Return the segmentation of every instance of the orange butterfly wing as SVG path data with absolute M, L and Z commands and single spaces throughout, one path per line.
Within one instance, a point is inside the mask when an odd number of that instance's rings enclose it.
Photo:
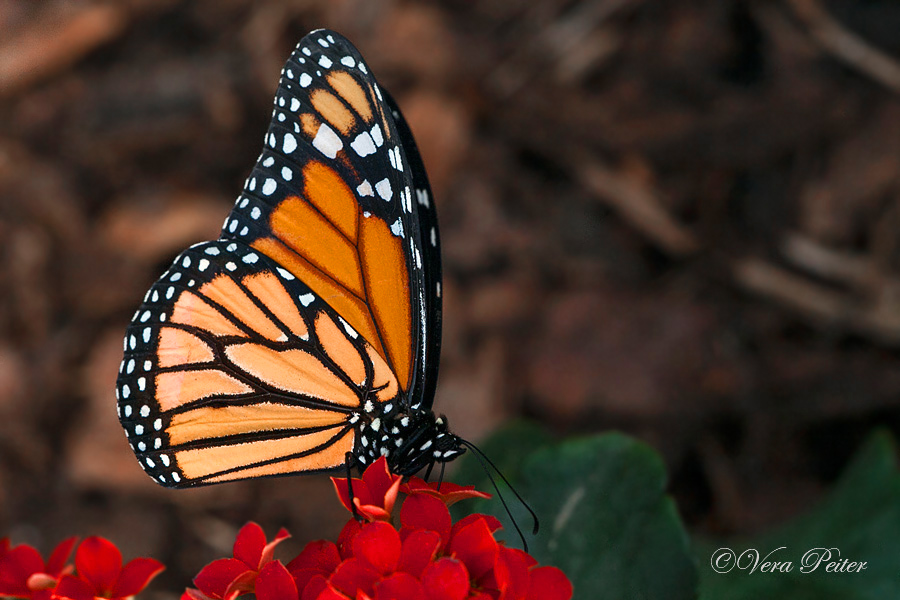
M 117 391 L 120 419 L 143 467 L 161 484 L 179 487 L 269 475 L 330 469 L 343 464 L 347 453 L 353 451 L 356 437 L 352 416 L 362 411 L 368 391 L 377 390 L 371 398 L 383 403 L 398 396 L 397 379 L 374 348 L 301 281 L 262 254 L 241 243 L 220 241 L 200 244 L 182 253 L 163 277 L 152 286 L 128 330 Z
M 175 488 L 254 477 L 331 469 L 343 464 L 350 454 L 359 465 L 402 442 L 397 427 L 418 427 L 397 416 L 392 439 L 379 428 L 379 418 L 431 408 L 440 344 L 440 262 L 436 217 L 426 176 L 409 129 L 392 100 L 378 86 L 356 49 L 340 35 L 323 30 L 305 36 L 284 68 L 263 150 L 222 230 L 222 239 L 188 248 L 149 290 L 127 331 L 117 387 L 119 418 L 142 466 L 158 483 Z
M 258 161 L 223 228 L 223 237 L 243 241 L 277 261 L 327 301 L 389 363 L 412 406 L 431 403 L 422 380 L 426 359 L 433 365 L 432 381 L 436 375 L 439 328 L 433 325 L 440 320 L 439 284 L 440 266 L 433 209 L 428 213 L 435 236 L 422 231 L 420 203 L 431 195 L 412 137 L 401 135 L 402 118 L 373 78 L 357 50 L 340 35 L 324 30 L 307 35 L 286 64 L 276 96 L 273 117 Z M 426 262 L 430 271 L 435 281 L 426 281 Z

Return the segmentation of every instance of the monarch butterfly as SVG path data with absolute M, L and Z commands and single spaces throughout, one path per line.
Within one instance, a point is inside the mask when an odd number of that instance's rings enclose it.
M 446 419 L 431 412 L 438 368 L 441 327 L 441 266 L 436 213 L 426 173 L 409 128 L 393 99 L 380 88 L 357 49 L 338 33 L 318 29 L 302 39 L 283 68 L 264 147 L 217 240 L 196 244 L 183 252 L 149 290 L 128 327 L 116 389 L 118 416 L 141 466 L 157 482 L 168 487 L 188 487 L 249 478 L 329 470 L 342 466 L 362 468 L 383 454 L 394 472 L 406 475 L 453 459 L 464 451 L 463 442 L 448 430 Z

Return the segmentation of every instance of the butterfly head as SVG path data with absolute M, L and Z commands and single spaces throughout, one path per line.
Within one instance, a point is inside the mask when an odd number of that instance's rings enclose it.
M 392 443 L 393 447 L 386 456 L 392 471 L 401 475 L 411 475 L 438 462 L 449 462 L 466 451 L 459 438 L 449 430 L 446 417 L 436 415 L 429 411 L 417 411 L 413 410 L 396 416 L 391 431 L 396 431 Z

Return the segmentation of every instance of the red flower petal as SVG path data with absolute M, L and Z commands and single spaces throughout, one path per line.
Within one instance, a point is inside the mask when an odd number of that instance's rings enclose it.
M 194 579 L 194 583 L 203 593 L 212 598 L 220 599 L 224 597 L 227 589 L 231 582 L 250 570 L 244 562 L 234 558 L 216 560 L 204 567 Z
M 560 569 L 550 566 L 545 566 L 532 569 L 529 574 L 529 588 L 526 600 L 569 600 L 573 594 L 572 584 L 567 577 Z
M 93 586 L 89 583 L 71 575 L 66 575 L 61 578 L 53 593 L 53 598 L 63 598 L 71 600 L 94 600 L 95 595 Z
M 150 581 L 165 569 L 164 565 L 159 561 L 149 558 L 138 558 L 132 560 L 124 566 L 119 577 L 112 590 L 112 597 L 115 598 L 132 596 L 140 592 L 148 585 Z
M 347 478 L 331 477 L 332 482 L 339 499 L 346 509 L 352 512 L 352 506 L 350 498 L 350 486 L 352 486 L 354 504 L 357 498 L 363 504 L 368 504 L 372 505 L 376 504 L 374 496 L 370 491 L 366 483 L 362 479 L 353 478 L 349 480 L 349 486 Z
M 339 591 L 353 598 L 358 590 L 360 590 L 369 595 L 373 595 L 374 591 L 374 584 L 380 577 L 379 573 L 362 561 L 357 558 L 351 558 L 340 564 L 330 579 L 330 584 Z
M 328 584 L 314 597 L 314 600 L 348 600 L 348 596 L 344 595 L 332 586 Z M 350 596 L 349 598 L 354 598 L 354 596 Z M 305 597 L 304 600 L 308 600 Z
M 444 503 L 434 497 L 421 494 L 416 494 L 406 498 L 401 509 L 401 521 L 403 528 L 414 529 L 426 529 L 439 533 L 445 544 L 449 540 L 452 520 L 449 511 Z
M 186 588 L 180 599 L 181 600 L 210 600 L 209 597 L 204 594 L 199 590 L 194 588 Z
M 394 503 L 402 481 L 402 477 L 398 475 L 394 475 L 390 473 L 387 463 L 386 458 L 382 456 L 369 466 L 362 475 L 362 479 L 367 485 L 372 496 L 372 503 L 385 509 L 388 514 L 392 512 Z
M 352 544 L 354 557 L 363 561 L 380 573 L 385 574 L 393 572 L 397 567 L 401 552 L 401 542 L 398 532 L 390 525 L 380 521 L 376 521 L 363 526 L 360 532 L 354 537 Z
M 486 586 L 499 590 L 504 598 L 510 600 L 524 600 L 529 588 L 529 563 L 525 558 L 527 554 L 519 550 L 500 546 L 498 555 L 493 571 L 487 574 L 481 582 Z
M 277 545 L 286 539 L 291 537 L 285 528 L 281 528 L 273 540 L 264 546 L 257 569 L 260 569 L 273 560 L 274 550 Z
M 436 532 L 422 529 L 412 531 L 403 539 L 400 558 L 397 569 L 419 578 L 427 565 L 433 560 L 441 546 L 441 536 Z
M 31 600 L 53 600 L 54 589 L 42 589 L 33 591 L 31 595 Z
M 258 572 L 248 570 L 241 574 L 230 583 L 226 589 L 223 595 L 224 600 L 233 600 L 242 594 L 249 593 L 253 591 Z
M 470 585 L 468 572 L 463 563 L 453 558 L 444 557 L 426 567 L 421 576 L 422 585 L 429 600 L 463 600 L 468 594 Z
M 0 596 L 30 597 L 30 593 L 26 583 L 31 574 L 44 571 L 44 563 L 42 558 L 35 548 L 25 545 L 19 545 L 5 552 L 0 559 Z
M 287 566 L 289 573 L 294 569 L 313 569 L 325 572 L 330 572 L 334 570 L 340 562 L 337 546 L 333 542 L 322 540 L 309 542 L 297 557 L 294 558 Z
M 488 499 L 492 497 L 490 494 L 476 490 L 474 486 L 462 486 L 449 482 L 427 482 L 417 477 L 411 477 L 410 480 L 401 486 L 401 491 L 409 495 L 419 493 L 423 493 L 434 496 L 444 502 L 448 507 L 463 499 L 474 498 L 481 498 Z
M 298 590 L 302 593 L 308 582 L 316 575 L 330 575 L 341 561 L 336 544 L 321 540 L 309 543 L 298 556 L 289 562 L 286 568 L 295 580 Z
M 236 537 L 233 547 L 233 557 L 241 561 L 251 570 L 258 570 L 263 550 L 266 544 L 266 537 L 264 532 L 260 525 L 251 521 L 243 526 Z
M 478 520 L 484 520 L 492 533 L 502 528 L 501 522 L 496 518 L 491 515 L 474 513 L 464 517 L 455 523 L 452 528 L 451 537 L 462 528 Z
M 407 495 L 419 492 L 428 491 L 432 489 L 425 480 L 416 476 L 411 476 L 401 487 L 401 491 Z
M 494 567 L 499 547 L 486 521 L 480 518 L 465 526 L 455 533 L 449 544 L 448 553 L 456 556 L 464 562 L 469 572 L 475 579 L 479 579 Z
M 108 596 L 117 580 L 122 569 L 122 556 L 117 547 L 112 542 L 100 537 L 92 536 L 85 539 L 79 546 L 76 552 L 75 563 L 79 578 L 87 582 L 93 586 L 95 596 Z
M 372 504 L 362 504 L 359 498 L 354 498 L 354 502 L 356 506 L 356 512 L 369 522 L 378 521 L 390 521 L 391 513 L 384 508 L 380 506 Z
M 299 596 L 294 580 L 284 566 L 278 561 L 272 561 L 260 570 L 258 577 L 256 578 L 255 593 L 257 600 L 298 600 Z
M 347 559 L 353 557 L 352 541 L 362 528 L 362 524 L 354 519 L 350 519 L 342 530 L 339 536 L 337 544 L 338 549 L 341 559 Z
M 301 600 L 316 600 L 319 596 L 329 585 L 325 577 L 318 575 L 311 578 L 301 593 Z
M 375 600 L 426 600 L 426 596 L 421 583 L 414 577 L 407 573 L 396 573 L 376 584 L 375 589 Z
M 65 568 L 67 561 L 78 538 L 76 537 L 71 537 L 60 542 L 52 552 L 46 566 L 46 573 L 55 577 L 59 577 Z

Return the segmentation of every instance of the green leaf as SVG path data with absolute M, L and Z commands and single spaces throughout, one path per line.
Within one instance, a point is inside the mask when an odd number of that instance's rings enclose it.
M 774 531 L 754 538 L 713 543 L 698 543 L 696 553 L 701 575 L 701 598 L 711 600 L 726 598 L 737 600 L 762 598 L 800 600 L 881 600 L 887 598 L 900 598 L 900 474 L 897 469 L 894 444 L 889 434 L 880 432 L 873 435 L 863 446 L 827 498 L 809 513 Z M 743 569 L 733 568 L 726 574 L 713 571 L 711 560 L 714 551 L 722 547 L 729 548 L 739 555 L 749 549 L 760 552 L 759 566 L 764 562 L 763 557 L 772 552 L 770 561 L 791 562 L 791 572 L 762 573 L 759 567 L 752 573 L 749 565 Z M 866 562 L 865 569 L 859 572 L 827 573 L 825 561 L 809 572 L 802 572 L 802 556 L 814 548 L 838 549 L 841 561 Z M 832 558 L 837 558 L 836 552 L 831 550 Z
M 550 435 L 545 429 L 530 421 L 519 420 L 511 423 L 495 433 L 479 446 L 481 450 L 508 480 L 516 480 L 519 476 L 523 460 L 534 451 L 551 443 L 552 439 Z M 494 492 L 487 474 L 488 464 L 484 469 L 473 451 L 469 450 L 456 464 L 457 468 L 453 478 L 454 482 L 464 485 L 474 485 L 480 490 Z M 472 511 L 465 511 L 462 515 Z M 470 504 L 465 508 L 471 508 Z M 495 472 L 492 476 L 497 477 Z
M 520 494 L 530 503 L 541 519 L 541 531 L 536 537 L 528 536 L 529 551 L 540 563 L 559 566 L 573 582 L 576 599 L 680 600 L 696 598 L 696 570 L 689 552 L 689 543 L 672 500 L 664 495 L 665 474 L 662 462 L 651 448 L 621 434 L 608 434 L 549 444 L 546 434 L 532 426 L 519 424 L 498 434 L 484 445 L 484 449 L 505 473 Z M 518 537 L 503 509 L 496 498 L 476 504 L 462 503 L 470 512 L 487 512 L 501 519 L 509 545 L 519 546 Z M 504 491 L 504 496 L 517 522 L 526 529 L 530 529 L 531 520 L 526 510 L 510 493 Z M 490 490 L 479 482 L 479 489 Z

